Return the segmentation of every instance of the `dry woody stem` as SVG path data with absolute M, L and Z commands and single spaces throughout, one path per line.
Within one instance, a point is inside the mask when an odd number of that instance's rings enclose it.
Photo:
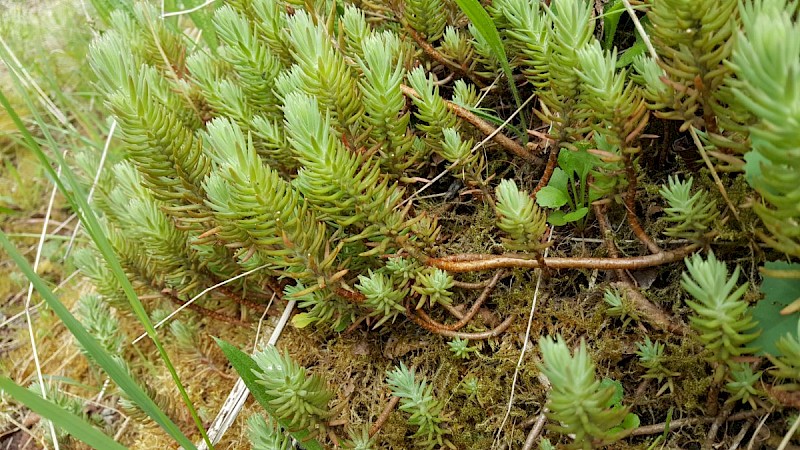
M 380 430 L 383 425 L 388 419 L 391 414 L 395 408 L 401 397 L 392 396 L 387 404 L 374 423 L 371 427 L 369 431 L 369 436 L 372 437 Z
M 636 288 L 629 282 L 624 281 L 622 282 L 613 283 L 613 286 L 624 292 L 628 299 L 632 301 L 639 313 L 653 325 L 659 328 L 681 336 L 687 336 L 690 331 L 688 326 L 681 321 L 671 316 L 649 300 Z
M 688 425 L 705 424 L 712 423 L 718 418 L 714 417 L 697 417 L 691 418 L 673 420 L 669 422 L 669 430 L 671 431 Z M 660 423 L 651 425 L 641 426 L 631 432 L 631 436 L 642 436 L 663 433 L 667 427 L 667 423 Z M 761 416 L 769 412 L 765 409 L 755 409 L 757 410 L 746 411 L 734 414 L 727 417 L 727 422 L 746 420 L 753 417 Z
M 550 257 L 542 259 L 546 267 L 552 269 L 577 269 L 575 268 L 610 270 L 634 270 L 657 266 L 678 261 L 700 249 L 700 245 L 692 244 L 672 251 L 665 251 L 655 254 L 643 256 L 620 258 L 575 257 Z M 417 256 L 424 264 L 452 272 L 468 272 L 499 269 L 500 268 L 522 268 L 535 269 L 541 267 L 541 262 L 526 255 L 516 254 L 497 255 L 483 254 L 460 254 L 441 258 L 433 258 L 422 255 Z

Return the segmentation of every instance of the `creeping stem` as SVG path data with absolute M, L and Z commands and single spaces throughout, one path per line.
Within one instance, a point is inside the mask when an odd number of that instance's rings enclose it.
M 575 257 L 548 257 L 541 260 L 548 269 L 574 269 L 579 268 L 609 270 L 636 270 L 674 262 L 682 259 L 701 248 L 699 244 L 692 244 L 674 250 L 643 256 L 619 258 Z M 506 268 L 524 268 L 535 269 L 541 267 L 540 260 L 530 259 L 530 255 L 518 254 L 493 255 L 489 254 L 461 254 L 448 256 L 440 258 L 433 258 L 423 254 L 415 249 L 407 249 L 411 254 L 427 265 L 451 272 L 468 272 Z

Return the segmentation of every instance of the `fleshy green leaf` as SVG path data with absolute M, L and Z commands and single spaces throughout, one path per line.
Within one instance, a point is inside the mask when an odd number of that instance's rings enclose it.
M 637 33 L 637 39 L 632 46 L 620 54 L 615 66 L 617 68 L 621 68 L 632 64 L 634 60 L 641 55 L 644 55 L 647 49 L 644 41 L 639 38 Z
M 559 152 L 558 161 L 560 169 L 561 167 L 569 176 L 577 175 L 579 179 L 585 179 L 591 170 L 599 161 L 598 157 L 588 152 L 585 147 L 580 147 L 579 150 L 575 151 L 564 149 Z
M 568 195 L 568 190 L 569 178 L 566 172 L 561 168 L 559 167 L 554 169 L 554 171 L 548 184 L 548 186 L 552 186 Z
M 777 191 L 768 184 L 763 182 L 762 168 L 762 164 L 770 162 L 762 153 L 755 151 L 750 151 L 744 155 L 745 164 L 744 168 L 745 172 L 745 177 L 749 185 L 754 188 L 762 189 L 771 194 L 777 194 Z
M 626 430 L 630 429 L 634 429 L 638 428 L 640 424 L 640 420 L 639 416 L 633 413 L 628 413 L 622 423 L 622 428 Z
M 305 328 L 310 325 L 319 320 L 318 318 L 312 316 L 307 313 L 299 313 L 292 317 L 291 321 L 293 326 L 299 329 Z
M 605 407 L 611 407 L 617 405 L 621 405 L 623 399 L 624 393 L 623 387 L 621 382 L 614 380 L 610 378 L 603 378 L 600 383 L 600 389 L 606 389 L 609 387 L 614 387 L 614 395 L 610 397 Z

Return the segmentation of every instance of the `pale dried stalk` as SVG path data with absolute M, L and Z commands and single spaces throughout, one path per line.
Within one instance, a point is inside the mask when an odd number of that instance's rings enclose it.
M 226 400 L 208 431 L 208 437 L 212 444 L 217 444 L 227 430 L 233 423 L 238 416 L 249 394 L 249 390 L 244 383 L 241 377 L 239 377 Z M 286 306 L 274 330 L 266 344 L 267 347 L 276 344 L 295 307 L 296 300 L 290 300 Z M 198 450 L 209 450 L 204 441 L 200 441 L 197 446 Z M 263 343 L 259 342 L 256 347 L 261 347 Z

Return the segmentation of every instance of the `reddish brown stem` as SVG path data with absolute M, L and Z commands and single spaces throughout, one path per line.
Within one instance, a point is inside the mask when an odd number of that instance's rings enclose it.
M 479 333 L 465 333 L 454 331 L 444 330 L 418 316 L 409 309 L 407 309 L 407 316 L 419 326 L 431 332 L 448 337 L 470 340 L 483 340 L 495 337 L 501 334 L 510 326 L 513 321 L 514 317 L 510 316 L 494 329 Z
M 340 446 L 339 440 L 337 435 L 334 430 L 330 429 L 329 431 L 328 429 L 328 436 L 334 445 L 335 448 L 339 448 Z
M 338 287 L 333 289 L 334 292 L 341 297 L 351 302 L 359 304 L 365 302 L 366 298 L 363 294 L 356 292 L 349 291 L 342 288 Z
M 345 335 L 351 332 L 357 328 L 363 321 L 367 319 L 367 316 L 362 316 L 360 317 L 347 328 L 343 333 Z
M 794 391 L 783 390 L 771 385 L 766 385 L 766 392 L 781 405 L 790 408 L 800 408 L 800 392 Z
M 659 253 L 643 256 L 620 258 L 570 257 L 553 257 L 543 258 L 544 264 L 551 269 L 573 269 L 577 268 L 611 270 L 625 269 L 634 270 L 675 262 L 691 254 L 701 247 L 697 244 L 692 244 L 672 251 L 663 251 Z M 500 268 L 526 268 L 533 269 L 540 268 L 540 261 L 533 259 L 529 259 L 524 255 L 511 254 L 507 255 L 473 254 L 464 254 L 441 258 L 432 258 L 415 251 L 414 256 L 427 265 L 456 273 L 499 269 Z
M 457 322 L 451 325 L 441 324 L 437 322 L 421 310 L 417 312 L 422 318 L 438 328 L 442 330 L 451 331 L 455 331 L 462 328 L 473 318 L 485 301 L 486 301 L 503 274 L 503 270 L 499 270 L 490 281 L 468 312 Z
M 612 235 L 606 213 L 606 205 L 595 204 L 593 207 L 601 230 L 606 248 L 610 257 L 615 259 L 619 258 L 619 253 L 615 244 L 612 238 Z M 619 269 L 615 271 L 618 281 L 628 280 L 628 277 L 624 270 Z
M 452 102 L 445 100 L 446 106 L 456 115 L 467 121 L 487 136 L 492 136 L 492 139 L 510 152 L 518 156 L 527 160 L 533 159 L 533 155 L 517 142 L 501 133 L 497 132 L 497 129 L 471 112 L 460 106 Z M 409 97 L 418 98 L 419 94 L 412 88 L 405 85 L 401 85 L 401 89 L 404 94 Z
M 399 401 L 401 397 L 392 396 L 389 401 L 372 426 L 369 431 L 369 436 L 372 437 L 380 430 L 383 425 L 388 419 L 394 409 Z
M 652 254 L 657 254 L 663 251 L 643 229 L 636 215 L 636 204 L 635 200 L 636 196 L 637 178 L 631 155 L 626 153 L 625 156 L 625 167 L 628 180 L 628 188 L 625 196 L 626 216 L 632 230 L 637 237 L 648 249 Z
M 456 72 L 470 79 L 474 84 L 480 88 L 486 87 L 486 83 L 470 71 L 465 65 L 456 63 L 443 55 L 437 50 L 420 34 L 415 30 L 409 27 L 405 29 L 423 51 L 434 60 Z
M 225 287 L 219 287 L 220 292 L 230 299 L 244 306 L 246 306 L 256 311 L 263 311 L 267 305 L 253 302 L 241 296 L 229 289 Z M 280 316 L 280 313 L 271 309 L 267 311 L 268 315 L 276 316 Z
M 480 282 L 474 283 L 464 282 L 456 280 L 453 281 L 455 287 L 459 288 L 476 290 L 485 288 L 491 281 L 491 279 L 485 280 Z
M 249 324 L 224 314 L 205 308 L 194 303 L 190 303 L 186 307 L 191 310 L 197 312 L 202 315 L 221 321 L 235 325 L 245 327 L 249 327 Z M 178 305 L 183 305 L 187 303 L 186 301 L 182 300 L 169 289 L 165 289 L 160 292 Z
M 619 281 L 613 285 L 625 293 L 627 298 L 632 301 L 636 309 L 647 321 L 661 329 L 669 331 L 683 336 L 687 334 L 689 330 L 687 326 L 681 322 L 675 323 L 675 319 L 647 299 L 631 282 L 630 277 L 626 274 L 624 270 L 618 269 L 615 272 Z M 617 249 L 611 237 L 610 229 L 607 222 L 607 218 L 604 205 L 595 205 L 594 208 L 609 254 L 613 258 L 618 258 L 619 254 Z
M 558 156 L 560 148 L 556 145 L 554 145 L 549 155 L 548 160 L 541 178 L 532 192 L 531 196 L 535 198 L 535 195 L 544 187 L 548 184 L 557 164 Z

